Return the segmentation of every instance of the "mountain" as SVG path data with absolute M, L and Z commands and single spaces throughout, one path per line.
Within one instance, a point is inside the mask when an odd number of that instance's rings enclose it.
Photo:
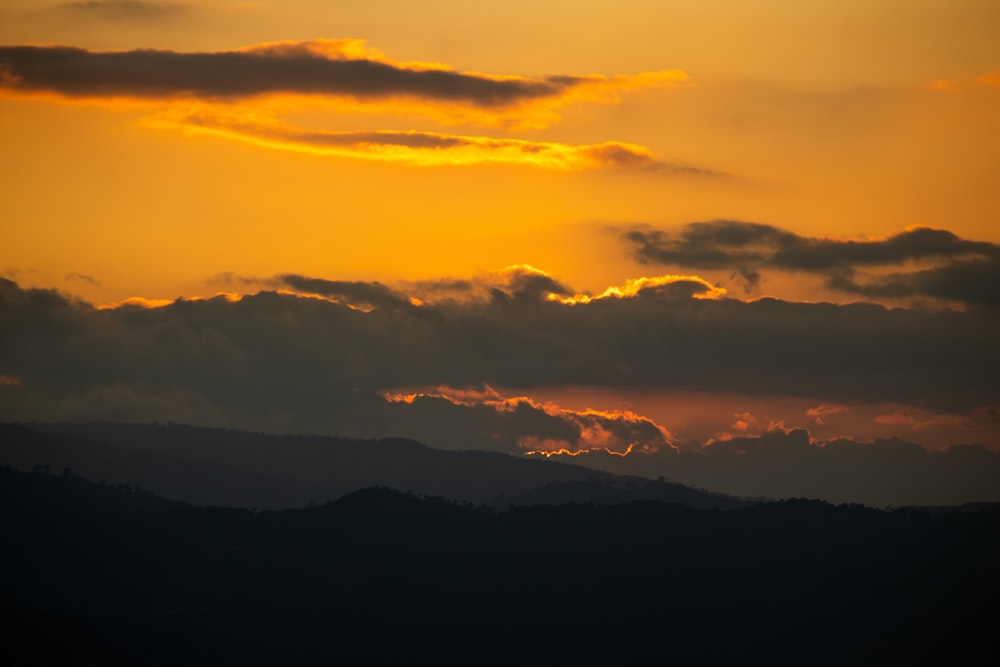
M 278 509 L 328 502 L 360 488 L 382 486 L 429 496 L 440 496 L 465 502 L 502 505 L 551 502 L 617 502 L 657 498 L 701 508 L 735 508 L 745 503 L 732 497 L 645 478 L 615 475 L 561 462 L 521 458 L 492 452 L 435 450 L 412 440 L 396 439 L 367 440 L 299 435 L 275 435 L 174 424 L 87 423 L 0 424 L 0 463 L 24 470 L 47 464 L 54 472 L 67 468 L 88 479 L 137 485 L 166 497 L 195 504 Z
M 0 659 L 4 664 L 157 665 L 241 664 L 246 665 L 615 665 L 760 663 L 817 665 L 906 663 L 987 664 L 995 655 L 994 604 L 1000 592 L 1000 508 L 982 507 L 960 512 L 887 511 L 801 500 L 762 504 L 726 512 L 651 501 L 609 505 L 536 505 L 498 511 L 383 489 L 364 489 L 307 509 L 276 511 L 180 506 L 127 489 L 89 483 L 72 474 L 49 475 L 0 469 L 0 511 L 6 548 L 0 551 L 1 626 Z
M 0 515 L 8 516 L 29 514 L 36 517 L 73 516 L 84 516 L 138 512 L 152 512 L 191 507 L 187 503 L 166 499 L 136 487 L 123 485 L 96 484 L 66 470 L 59 474 L 51 474 L 48 467 L 39 464 L 31 475 L 0 466 Z
M 621 476 L 609 478 L 594 478 L 583 480 L 555 481 L 515 496 L 498 498 L 491 505 L 502 508 L 538 505 L 555 505 L 575 503 L 606 505 L 620 504 L 646 500 L 680 504 L 697 509 L 734 509 L 751 505 L 753 501 L 696 489 L 663 479 L 653 480 Z

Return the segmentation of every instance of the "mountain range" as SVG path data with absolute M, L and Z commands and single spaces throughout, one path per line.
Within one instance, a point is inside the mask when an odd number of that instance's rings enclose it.
M 6 545 L 0 552 L 0 661 L 9 665 L 552 665 L 732 664 L 738 662 L 823 665 L 904 663 L 989 664 L 995 654 L 994 609 L 1000 585 L 995 563 L 1000 556 L 1000 508 L 987 506 L 944 511 L 905 509 L 891 511 L 805 500 L 760 503 L 727 512 L 653 501 L 519 506 L 501 510 L 375 488 L 358 490 L 330 503 L 279 511 L 190 506 L 126 485 L 96 484 L 67 471 L 56 475 L 41 465 L 32 473 L 0 467 L 0 518 Z
M 277 435 L 175 424 L 136 424 L 106 422 L 0 424 L 0 464 L 27 471 L 43 465 L 55 473 L 68 469 L 89 480 L 134 485 L 168 498 L 193 504 L 268 509 L 284 509 L 328 502 L 366 487 L 386 487 L 412 493 L 498 507 L 567 502 L 617 503 L 643 499 L 676 502 L 696 508 L 732 509 L 748 504 L 739 498 L 701 490 L 664 480 L 614 474 L 545 459 L 526 459 L 493 452 L 437 450 L 407 439 L 366 440 L 315 436 Z

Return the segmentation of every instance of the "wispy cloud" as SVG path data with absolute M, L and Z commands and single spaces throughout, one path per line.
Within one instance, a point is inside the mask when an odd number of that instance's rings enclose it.
M 91 16 L 114 21 L 149 21 L 170 18 L 183 13 L 189 8 L 186 4 L 171 2 L 148 2 L 137 0 L 87 0 L 74 2 L 65 2 L 58 6 L 58 10 L 72 13 L 78 17 Z
M 603 168 L 632 169 L 690 174 L 713 174 L 712 170 L 660 161 L 645 147 L 617 142 L 583 145 L 478 136 L 468 136 L 421 131 L 362 130 L 352 131 L 307 130 L 289 127 L 277 122 L 241 119 L 238 115 L 202 112 L 195 114 L 163 114 L 147 120 L 145 124 L 156 127 L 177 128 L 234 139 L 265 147 L 339 157 L 422 166 L 460 166 L 480 164 L 517 164 L 564 171 Z
M 71 272 L 66 274 L 64 279 L 67 281 L 74 281 L 83 282 L 95 286 L 99 286 L 101 282 L 89 275 Z
M 896 410 L 888 414 L 881 414 L 875 417 L 874 421 L 879 424 L 896 426 L 905 425 L 916 431 L 938 428 L 957 430 L 975 431 L 985 427 L 1000 425 L 1000 407 L 994 406 L 979 406 L 968 414 L 942 414 L 928 413 L 920 414 L 913 410 L 905 409 Z
M 932 90 L 947 92 L 957 92 L 981 89 L 987 89 L 1000 90 L 1000 71 L 990 71 L 984 73 L 973 79 L 942 79 L 933 81 L 928 87 Z
M 825 425 L 827 419 L 830 417 L 843 414 L 849 412 L 849 406 L 841 404 L 822 404 L 806 410 L 806 415 L 810 418 L 812 423 L 816 425 Z

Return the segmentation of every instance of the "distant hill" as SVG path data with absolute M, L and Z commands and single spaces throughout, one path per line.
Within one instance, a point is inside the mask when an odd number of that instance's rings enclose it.
M 116 484 L 134 484 L 168 498 L 204 505 L 282 509 L 327 502 L 364 487 L 387 487 L 428 496 L 438 496 L 466 502 L 500 505 L 573 502 L 614 503 L 642 499 L 660 499 L 700 508 L 735 508 L 745 504 L 737 498 L 644 478 L 615 475 L 565 463 L 477 451 L 456 452 L 432 449 L 412 440 L 396 439 L 366 440 L 315 436 L 275 435 L 174 424 L 130 424 L 102 422 L 17 425 L 0 423 L 0 463 L 25 471 L 42 464 L 57 472 L 67 468 L 86 478 Z
M 148 665 L 489 665 L 810 664 L 991 664 L 995 659 L 995 602 L 1000 594 L 1000 508 L 970 508 L 966 511 L 881 510 L 800 500 L 761 504 L 725 512 L 645 500 L 615 505 L 570 504 L 523 506 L 501 511 L 377 488 L 358 490 L 333 502 L 297 510 L 271 511 L 179 506 L 136 490 L 92 483 L 71 474 L 46 474 L 41 467 L 36 474 L 0 469 L 0 515 L 5 547 L 0 552 L 1 664 Z
M 620 504 L 644 500 L 677 503 L 697 509 L 734 509 L 755 504 L 751 501 L 695 489 L 681 484 L 662 479 L 654 480 L 623 477 L 563 481 L 553 482 L 516 496 L 499 498 L 492 503 L 496 507 L 505 508 L 535 505 L 553 505 L 573 503 L 586 503 L 604 505 Z
M 7 516 L 25 514 L 36 516 L 79 516 L 163 511 L 191 507 L 187 503 L 166 499 L 136 487 L 122 485 L 96 484 L 64 469 L 62 473 L 52 473 L 47 466 L 39 465 L 31 474 L 0 466 L 0 515 Z

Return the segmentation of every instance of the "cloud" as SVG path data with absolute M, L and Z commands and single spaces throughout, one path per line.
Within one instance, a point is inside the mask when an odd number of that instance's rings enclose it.
M 383 392 L 383 397 L 395 407 L 394 426 L 424 441 L 451 448 L 468 448 L 470 443 L 487 442 L 494 448 L 509 453 L 543 456 L 565 455 L 574 456 L 585 452 L 598 451 L 620 456 L 636 451 L 654 451 L 671 447 L 669 431 L 649 418 L 627 411 L 570 410 L 551 403 L 540 403 L 526 396 L 507 397 L 488 386 L 464 389 L 440 386 L 406 392 Z
M 74 273 L 72 272 L 67 274 L 64 279 L 67 281 L 75 281 L 84 282 L 94 286 L 99 286 L 100 282 L 91 276 L 84 274 Z
M 157 111 L 143 121 L 144 126 L 204 133 L 276 149 L 412 165 L 520 164 L 560 170 L 607 168 L 651 171 L 682 175 L 719 177 L 727 175 L 708 167 L 661 159 L 642 146 L 613 140 L 583 145 L 425 131 L 372 129 L 338 130 L 296 128 L 278 120 L 275 115 L 303 105 L 320 105 L 337 114 L 358 113 L 426 114 L 442 123 L 470 123 L 519 129 L 544 127 L 558 120 L 561 107 L 578 102 L 615 103 L 629 90 L 680 86 L 689 80 L 685 73 L 674 70 L 625 75 L 562 75 L 538 78 L 457 71 L 441 63 L 393 61 L 360 39 L 324 39 L 311 41 L 266 43 L 230 51 L 193 53 L 164 50 L 95 51 L 69 46 L 0 46 L 0 92 L 11 95 L 99 104 L 154 107 Z M 139 3 L 80 3 L 79 11 L 140 12 L 147 6 Z
M 295 274 L 285 274 L 274 278 L 276 282 L 303 293 L 330 297 L 341 303 L 363 308 L 397 308 L 410 306 L 411 302 L 395 291 L 377 282 L 335 281 L 308 277 Z
M 560 143 L 446 134 L 437 132 L 372 130 L 342 131 L 306 130 L 290 127 L 274 121 L 244 119 L 235 114 L 200 112 L 196 114 L 161 114 L 146 121 L 146 126 L 176 128 L 234 139 L 265 147 L 323 155 L 424 166 L 456 166 L 476 164 L 518 164 L 558 170 L 575 170 L 599 168 L 636 169 L 698 175 L 720 175 L 713 170 L 659 160 L 647 149 L 642 146 L 613 142 L 589 145 L 572 145 Z
M 903 425 L 908 426 L 914 431 L 920 431 L 937 428 L 945 428 L 951 430 L 975 431 L 984 427 L 994 427 L 1000 425 L 1000 406 L 977 406 L 971 413 L 962 415 L 958 414 L 933 414 L 922 416 L 916 416 L 912 410 L 900 409 L 888 414 L 882 414 L 875 417 L 874 421 L 879 424 L 896 426 Z
M 450 279 L 414 292 L 373 282 L 340 281 L 290 274 L 268 278 L 273 288 L 252 294 L 156 302 L 134 299 L 102 309 L 51 290 L 26 289 L 9 280 L 0 281 L 0 374 L 23 379 L 18 400 L 3 402 L 0 418 L 57 418 L 61 405 L 87 398 L 92 419 L 114 410 L 98 391 L 129 388 L 138 396 L 185 395 L 189 404 L 211 406 L 221 425 L 238 425 L 245 419 L 285 424 L 287 429 L 340 432 L 347 427 L 368 435 L 385 434 L 385 393 L 408 387 L 520 387 L 585 386 L 642 391 L 677 390 L 809 398 L 816 405 L 865 401 L 929 407 L 944 413 L 1000 404 L 1000 365 L 995 354 L 996 319 L 987 313 L 888 309 L 876 305 L 791 303 L 767 299 L 745 302 L 724 297 L 697 298 L 711 287 L 689 280 L 645 279 L 606 292 L 619 295 L 579 299 L 568 285 L 535 268 L 520 266 L 465 280 Z M 169 418 L 183 420 L 181 406 Z
M 645 277 L 627 280 L 623 286 L 613 286 L 596 295 L 586 294 L 562 295 L 555 292 L 545 298 L 569 305 L 584 304 L 604 299 L 614 298 L 618 299 L 638 297 L 651 298 L 664 296 L 703 299 L 716 299 L 726 295 L 726 290 L 711 284 L 697 276 L 665 275 L 666 276 Z
M 97 306 L 98 310 L 111 310 L 128 307 L 137 308 L 161 308 L 172 304 L 175 301 L 171 299 L 151 299 L 143 297 L 129 297 L 121 300 Z
M 566 297 L 574 293 L 572 289 L 544 271 L 528 264 L 517 264 L 481 274 L 472 278 L 445 278 L 404 283 L 401 287 L 423 302 L 430 302 L 442 307 L 469 307 L 478 302 L 511 303 L 524 304 Z
M 67 2 L 59 5 L 57 9 L 79 16 L 93 16 L 105 19 L 124 21 L 146 21 L 172 17 L 185 12 L 188 8 L 185 4 L 169 2 L 145 2 L 137 0 L 87 0 L 89 1 Z
M 550 118 L 555 108 L 576 101 L 614 102 L 622 92 L 638 88 L 674 86 L 684 83 L 688 75 L 676 70 L 626 75 L 566 75 L 537 78 L 492 75 L 456 71 L 440 63 L 394 62 L 357 39 L 332 39 L 307 41 L 268 43 L 225 52 L 180 52 L 165 50 L 93 51 L 69 46 L 0 46 L 0 59 L 8 74 L 3 85 L 19 93 L 52 93 L 72 98 L 88 97 L 107 98 L 234 100 L 271 95 L 303 95 L 371 102 L 388 102 L 401 99 L 463 108 L 497 114 L 515 112 L 523 115 L 532 105 Z
M 773 432 L 788 432 L 783 422 L 769 420 L 765 422 L 749 412 L 733 414 L 734 420 L 727 431 L 719 432 L 705 442 L 709 445 L 719 442 L 727 442 L 735 438 L 750 436 L 754 437 Z
M 926 297 L 981 306 L 1000 307 L 1000 292 L 995 288 L 1000 282 L 1000 257 L 995 252 L 993 257 L 981 259 L 955 260 L 942 266 L 916 271 L 894 273 L 861 281 L 857 280 L 852 271 L 831 275 L 826 284 L 833 289 L 873 299 L 899 299 L 911 297 Z
M 986 89 L 1000 89 L 1000 71 L 988 71 L 971 80 L 965 79 L 946 79 L 936 80 L 930 83 L 928 87 L 932 90 L 947 92 L 958 92 L 967 90 Z
M 826 421 L 825 418 L 845 413 L 849 411 L 849 406 L 840 404 L 822 404 L 806 410 L 806 415 L 811 418 L 812 423 L 816 425 L 825 425 Z
M 952 258 L 982 255 L 993 257 L 1000 255 L 1000 246 L 990 243 L 965 240 L 948 231 L 923 227 L 914 227 L 886 238 L 861 241 L 806 237 L 766 224 L 726 220 L 686 224 L 676 237 L 661 231 L 636 229 L 625 232 L 622 237 L 632 244 L 636 257 L 647 263 L 676 264 L 686 263 L 697 268 L 728 268 L 738 263 L 766 265 L 784 269 L 807 270 L 847 269 L 859 266 L 877 266 L 899 264 L 912 260 Z
M 828 288 L 871 298 L 899 299 L 925 297 L 973 305 L 1000 306 L 1000 293 L 991 287 L 1000 281 L 1000 245 L 964 239 L 946 230 L 918 226 L 880 239 L 850 240 L 807 237 L 770 225 L 730 220 L 691 223 L 673 234 L 660 230 L 637 228 L 622 232 L 622 239 L 630 246 L 634 257 L 642 264 L 677 266 L 699 269 L 728 270 L 743 280 L 749 289 L 756 289 L 763 269 L 821 274 Z M 886 273 L 886 267 L 900 267 L 906 270 Z

